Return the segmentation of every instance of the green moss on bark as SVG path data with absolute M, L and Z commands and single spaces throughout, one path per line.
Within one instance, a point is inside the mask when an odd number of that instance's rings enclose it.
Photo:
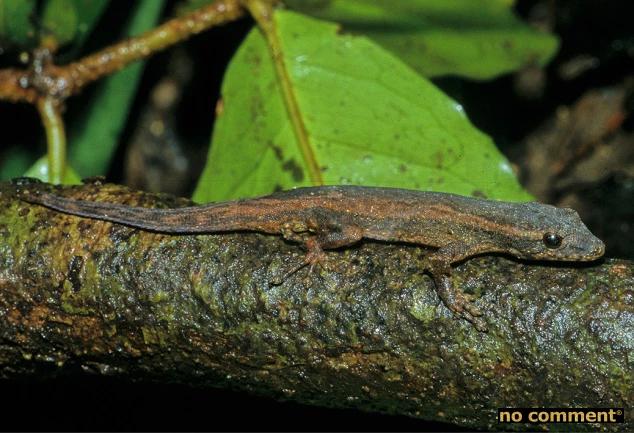
M 66 215 L 16 200 L 14 184 L 1 184 L 0 189 L 0 373 L 4 378 L 37 374 L 63 374 L 73 365 L 141 380 L 156 380 L 245 390 L 261 395 L 307 403 L 404 415 L 486 429 L 543 430 L 541 425 L 498 425 L 495 419 L 498 407 L 625 407 L 628 412 L 633 400 L 634 319 L 633 270 L 630 262 L 608 260 L 600 264 L 570 264 L 528 263 L 490 256 L 471 259 L 454 268 L 457 284 L 477 296 L 491 332 L 479 333 L 467 322 L 454 318 L 437 299 L 430 278 L 420 272 L 419 264 L 427 249 L 416 246 L 366 242 L 354 247 L 328 253 L 328 269 L 305 269 L 278 286 L 268 283 L 303 260 L 302 248 L 279 237 L 248 233 L 184 236 L 147 232 L 110 223 Z M 56 189 L 56 193 L 75 198 L 106 200 L 146 206 L 183 206 L 187 201 L 135 194 L 121 187 L 88 185 Z M 609 431 L 632 429 L 631 420 L 624 424 L 601 426 Z M 550 424 L 550 430 L 569 430 L 566 424 Z M 598 428 L 593 425 L 575 425 L 574 430 Z

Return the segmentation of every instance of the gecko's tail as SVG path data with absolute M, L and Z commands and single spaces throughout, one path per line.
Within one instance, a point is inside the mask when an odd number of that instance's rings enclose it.
M 128 226 L 150 231 L 176 233 L 201 233 L 210 231 L 209 226 L 201 222 L 199 218 L 195 218 L 194 213 L 200 213 L 200 207 L 191 207 L 171 209 L 159 209 L 129 206 L 116 203 L 98 202 L 70 199 L 46 193 L 24 191 L 19 194 L 19 198 L 26 202 L 39 205 L 64 213 L 82 217 L 118 223 Z

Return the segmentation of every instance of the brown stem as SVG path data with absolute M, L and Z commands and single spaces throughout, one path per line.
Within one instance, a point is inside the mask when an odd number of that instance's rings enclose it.
M 0 100 L 19 102 L 36 103 L 39 95 L 56 98 L 61 102 L 69 96 L 79 93 L 86 85 L 118 70 L 136 61 L 166 48 L 214 26 L 233 21 L 245 14 L 238 0 L 219 0 L 214 3 L 185 16 L 173 19 L 139 36 L 119 43 L 65 66 L 47 65 L 41 71 L 23 70 L 12 68 L 0 70 Z

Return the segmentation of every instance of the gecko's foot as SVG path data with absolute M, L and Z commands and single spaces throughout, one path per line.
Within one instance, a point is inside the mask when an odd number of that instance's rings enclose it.
M 473 304 L 474 300 L 473 296 L 453 288 L 450 279 L 446 277 L 441 277 L 436 280 L 437 291 L 438 295 L 448 309 L 455 315 L 468 321 L 480 332 L 488 332 L 486 321 L 481 317 L 483 314 L 480 309 Z
M 475 327 L 477 331 L 482 332 L 488 332 L 488 329 L 486 321 L 483 317 L 474 316 L 467 311 L 463 311 L 460 317 L 468 321 Z
M 309 270 L 306 278 L 308 278 L 312 275 L 313 269 L 316 263 L 313 263 L 305 261 L 305 262 L 298 265 L 292 268 L 281 276 L 277 276 L 269 278 L 269 284 L 274 286 L 281 285 L 292 276 L 304 268 L 309 266 Z M 316 262 L 319 263 L 323 268 L 323 264 L 320 262 Z
M 314 266 L 317 265 L 321 266 L 323 270 L 328 270 L 327 260 L 326 255 L 321 247 L 317 241 L 316 237 L 311 237 L 306 241 L 305 246 L 307 251 L 305 258 L 304 263 L 311 266 L 311 271 Z
M 268 279 L 269 285 L 275 286 L 282 285 L 286 280 L 299 271 L 311 263 L 304 262 L 304 263 L 294 267 L 285 273 L 281 276 L 275 276 Z
M 299 271 L 308 266 L 309 268 L 307 278 L 311 277 L 315 266 L 319 264 L 323 269 L 328 270 L 326 255 L 320 247 L 316 244 L 312 244 L 309 239 L 306 243 L 307 251 L 304 262 L 294 267 L 288 271 L 281 277 L 274 277 L 269 279 L 269 285 L 282 285 L 286 280 Z

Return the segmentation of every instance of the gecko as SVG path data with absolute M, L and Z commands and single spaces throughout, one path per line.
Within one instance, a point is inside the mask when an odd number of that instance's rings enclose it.
M 306 265 L 325 264 L 325 250 L 349 247 L 364 239 L 378 241 L 414 244 L 436 249 L 422 260 L 421 269 L 431 275 L 439 298 L 453 314 L 470 322 L 479 331 L 487 331 L 486 323 L 472 296 L 454 287 L 451 275 L 451 265 L 476 255 L 499 253 L 530 260 L 567 261 L 591 261 L 603 256 L 605 248 L 603 242 L 592 234 L 574 210 L 535 202 L 506 202 L 462 196 L 454 194 L 393 188 L 345 185 L 296 188 L 263 196 L 173 209 L 153 209 L 120 204 L 69 199 L 47 193 L 23 191 L 20 198 L 24 201 L 40 205 L 67 214 L 116 223 L 149 231 L 174 234 L 219 233 L 249 231 L 282 236 L 286 240 L 302 244 L 306 251 L 305 261 L 285 275 L 280 284 L 289 276 Z

